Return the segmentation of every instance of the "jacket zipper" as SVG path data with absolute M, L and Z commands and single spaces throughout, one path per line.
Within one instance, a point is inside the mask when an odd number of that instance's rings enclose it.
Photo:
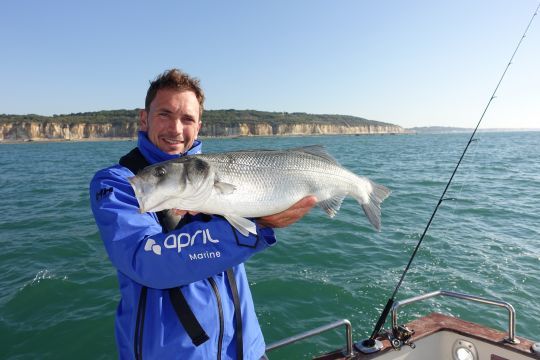
M 218 308 L 219 318 L 220 328 L 218 342 L 218 347 L 217 360 L 221 360 L 222 343 L 223 339 L 224 325 L 223 312 L 221 298 L 217 285 L 214 279 L 212 278 L 208 278 L 213 290 L 216 297 Z
M 146 305 L 147 292 L 148 288 L 145 286 L 143 286 L 140 293 L 137 314 L 136 325 L 134 339 L 134 349 L 135 359 L 142 360 L 142 346 L 143 338 L 144 324 Z

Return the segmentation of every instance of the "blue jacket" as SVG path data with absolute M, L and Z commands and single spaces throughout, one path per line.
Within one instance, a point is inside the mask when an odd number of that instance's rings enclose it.
M 216 215 L 209 219 L 202 216 L 194 216 L 188 223 L 168 233 L 164 233 L 155 213 L 139 214 L 137 201 L 127 178 L 134 175 L 131 171 L 119 164 L 96 172 L 90 184 L 91 207 L 100 233 L 111 261 L 117 269 L 121 298 L 117 311 L 115 326 L 120 359 L 135 359 L 134 347 L 138 346 L 144 359 L 217 359 L 220 353 L 222 359 L 236 359 L 234 308 L 230 287 L 224 271 L 233 266 L 239 293 L 243 326 L 244 359 L 260 359 L 266 347 L 256 316 L 243 262 L 251 256 L 275 243 L 273 231 L 267 228 L 258 230 L 259 235 L 246 237 L 234 230 L 227 221 Z M 179 287 L 196 317 L 210 339 L 197 347 L 192 342 L 175 314 L 166 289 Z M 149 163 L 154 163 L 167 160 L 176 157 L 163 152 L 151 143 L 144 132 L 139 132 L 138 148 Z M 201 142 L 197 141 L 187 154 L 201 153 Z M 145 304 L 139 305 L 142 286 L 148 287 Z M 138 319 L 143 329 L 136 334 L 137 317 L 143 315 L 143 320 Z M 223 319 L 219 319 L 220 307 Z

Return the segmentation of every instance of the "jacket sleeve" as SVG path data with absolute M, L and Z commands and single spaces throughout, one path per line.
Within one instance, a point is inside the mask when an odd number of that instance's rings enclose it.
M 190 222 L 168 233 L 163 233 L 155 213 L 139 213 L 138 203 L 126 177 L 134 175 L 128 170 L 119 165 L 97 172 L 90 184 L 91 207 L 100 233 L 111 261 L 118 270 L 135 281 L 148 287 L 164 289 L 183 285 L 206 278 L 243 262 L 251 256 L 275 243 L 274 231 L 268 228 L 257 229 L 258 235 L 244 236 L 232 227 L 226 220 L 219 216 L 212 216 L 209 221 L 197 216 Z

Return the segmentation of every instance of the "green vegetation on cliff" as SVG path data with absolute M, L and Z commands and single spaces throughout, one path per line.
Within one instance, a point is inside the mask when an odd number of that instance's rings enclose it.
M 203 122 L 209 125 L 216 125 L 233 126 L 241 123 L 251 125 L 249 124 L 267 123 L 273 126 L 281 124 L 330 124 L 349 126 L 376 125 L 393 125 L 391 124 L 369 120 L 363 118 L 343 115 L 324 115 L 301 113 L 273 112 L 267 112 L 251 110 L 231 110 L 206 110 L 203 114 Z M 106 123 L 115 124 L 134 122 L 138 122 L 138 109 L 132 110 L 114 110 L 68 114 L 62 115 L 44 116 L 32 114 L 24 115 L 14 115 L 0 114 L 0 124 L 5 123 L 13 123 L 32 122 L 43 123 L 52 122 L 64 124 L 90 123 L 97 124 L 102 124 Z
M 369 120 L 359 117 L 343 115 L 329 115 L 317 114 L 277 112 L 267 112 L 251 110 L 234 110 L 208 110 L 203 115 L 203 121 L 210 124 L 216 124 L 231 125 L 241 123 L 247 124 L 268 123 L 272 125 L 287 124 L 330 124 L 350 126 L 373 125 L 393 125 L 391 124 Z
M 116 110 L 92 112 L 76 113 L 60 115 L 46 116 L 32 114 L 24 115 L 12 115 L 0 114 L 0 123 L 14 123 L 31 122 L 44 123 L 51 122 L 63 124 L 91 123 L 98 124 L 106 124 L 104 123 L 116 124 L 132 122 L 138 122 L 138 109 L 134 110 Z

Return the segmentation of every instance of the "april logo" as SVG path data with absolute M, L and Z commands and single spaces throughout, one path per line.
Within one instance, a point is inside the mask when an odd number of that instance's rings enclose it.
M 192 247 L 198 242 L 205 246 L 208 243 L 219 243 L 219 239 L 212 238 L 209 229 L 195 231 L 193 234 L 187 233 L 170 233 L 164 240 L 163 247 L 167 249 L 175 249 L 179 253 L 181 253 L 182 249 Z M 156 242 L 153 238 L 148 238 L 143 249 L 148 252 L 152 251 L 157 255 L 161 255 L 162 251 L 162 246 Z

